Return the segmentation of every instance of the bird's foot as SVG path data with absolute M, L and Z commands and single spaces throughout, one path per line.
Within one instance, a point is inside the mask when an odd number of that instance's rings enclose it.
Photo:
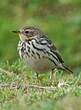
M 33 83 L 36 84 L 41 84 L 43 77 L 36 73 L 33 79 Z

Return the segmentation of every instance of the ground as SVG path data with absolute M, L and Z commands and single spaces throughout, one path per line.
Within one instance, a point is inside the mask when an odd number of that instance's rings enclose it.
M 37 81 L 35 74 L 29 70 L 28 69 L 20 60 L 19 60 L 10 65 L 8 62 L 0 64 L 0 109 L 3 110 L 40 110 L 81 110 L 81 99 L 80 101 L 81 93 L 81 73 L 68 74 L 63 72 L 64 71 L 56 70 L 55 69 L 54 77 L 54 81 L 52 81 L 51 85 L 49 82 L 49 73 L 40 75 L 39 79 Z

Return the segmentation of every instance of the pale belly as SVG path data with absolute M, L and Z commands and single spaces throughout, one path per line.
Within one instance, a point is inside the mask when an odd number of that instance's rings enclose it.
M 19 49 L 18 49 L 20 57 L 25 63 L 27 66 L 28 67 L 33 71 L 37 73 L 44 73 L 49 71 L 55 68 L 55 66 L 53 62 L 49 59 L 47 53 L 46 55 L 43 51 L 39 51 L 36 49 L 34 49 L 32 45 L 26 44 L 28 45 L 25 47 L 21 48 L 23 47 L 19 45 Z M 30 52 L 28 52 L 28 47 L 27 46 L 29 46 L 30 50 Z M 34 53 L 32 53 L 32 50 L 34 50 Z M 38 53 L 40 54 L 37 54 Z
M 23 59 L 27 66 L 28 67 L 33 71 L 37 73 L 42 73 L 47 72 L 55 68 L 55 67 L 54 63 L 49 60 L 49 59 L 44 57 L 44 58 L 37 59 L 32 57 L 27 58 L 29 57 L 25 58 L 25 56 Z

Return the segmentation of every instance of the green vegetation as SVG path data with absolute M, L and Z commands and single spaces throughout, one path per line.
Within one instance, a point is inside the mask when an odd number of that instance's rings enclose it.
M 27 0 L 23 0 L 19 1 L 19 0 L 14 1 L 12 0 L 1 0 L 0 2 L 0 110 L 31 110 L 81 110 L 81 75 L 81 45 L 80 46 L 81 38 L 81 1 L 79 0 Z M 40 78 L 39 83 L 35 78 L 35 77 L 29 69 L 22 64 L 22 62 L 18 60 L 17 47 L 17 46 L 19 39 L 12 31 L 15 30 L 19 29 L 21 27 L 28 25 L 39 27 L 54 43 L 59 50 L 66 64 L 74 71 L 74 75 L 69 75 L 56 70 L 55 78 L 57 82 L 53 82 L 52 86 L 49 83 L 49 74 L 46 74 L 40 75 Z M 53 90 L 34 88 L 31 87 L 23 89 L 22 87 L 16 88 L 16 85 L 21 85 L 24 84 L 31 85 L 33 84 L 44 87 L 51 86 L 55 88 Z M 11 87 L 2 87 L 1 84 L 4 84 L 2 83 L 12 85 L 16 84 L 15 87 L 9 88 Z M 59 88 L 57 83 L 59 82 L 66 82 L 65 86 Z
M 65 0 L 48 0 L 44 1 L 38 0 L 31 0 L 31 2 L 28 0 L 26 2 L 26 0 L 19 2 L 18 0 L 15 2 L 16 1 L 6 0 L 8 1 L 3 0 L 2 2 L 1 0 L 0 7 L 1 12 L 0 15 L 0 51 L 0 59 L 6 61 L 4 60 L 9 60 L 9 62 L 11 62 L 17 59 L 17 50 L 16 52 L 17 44 L 19 39 L 16 34 L 15 36 L 12 32 L 12 30 L 16 30 L 26 25 L 32 25 L 40 28 L 55 44 L 58 48 L 62 55 L 64 59 L 66 64 L 71 66 L 73 69 L 78 68 L 81 66 L 81 55 L 80 49 L 81 51 L 81 45 L 79 45 L 81 40 L 81 29 L 80 31 L 81 25 L 81 9 L 80 0 L 75 0 L 73 1 L 69 0 L 68 2 Z
M 25 65 L 24 65 L 19 61 L 17 61 L 11 65 L 7 62 L 8 63 L 4 63 L 0 64 L 0 67 L 4 69 L 2 70 L 0 69 L 0 89 L 0 104 L 1 110 L 14 110 L 12 109 L 19 110 L 56 110 L 69 110 L 72 108 L 73 108 L 72 110 L 80 110 L 81 108 L 81 73 L 77 74 L 79 75 L 73 74 L 75 75 L 69 74 L 71 75 L 65 74 L 64 74 L 61 72 L 56 70 L 56 75 L 55 73 L 54 80 L 55 78 L 57 82 L 55 87 L 55 82 L 53 82 L 50 86 L 49 79 L 49 74 L 43 74 L 39 76 L 40 80 L 37 81 L 35 78 L 33 73 L 31 73 L 31 71 L 27 69 Z M 32 88 L 31 84 L 32 85 L 34 86 Z M 58 82 L 60 82 L 59 85 L 58 84 Z M 58 86 L 60 86 L 61 84 L 61 87 Z M 33 79 L 32 77 L 33 75 Z M 28 86 L 29 84 L 30 86 Z M 5 70 L 7 71 L 4 71 Z

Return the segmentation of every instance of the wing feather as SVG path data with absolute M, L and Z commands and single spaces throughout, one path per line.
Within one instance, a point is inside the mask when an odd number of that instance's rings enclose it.
M 53 44 L 51 40 L 50 40 L 44 35 L 41 37 L 40 38 L 39 43 L 40 41 L 41 45 L 45 45 L 50 48 L 50 51 L 57 56 L 58 59 L 60 63 L 64 63 L 64 62 L 58 50 L 54 44 Z

